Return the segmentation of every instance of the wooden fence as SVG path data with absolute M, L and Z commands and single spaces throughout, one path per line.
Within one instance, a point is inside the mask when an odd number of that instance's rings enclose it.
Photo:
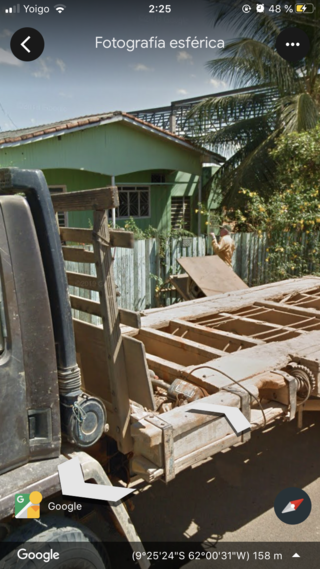
M 118 304 L 122 308 L 140 311 L 157 306 L 159 302 L 159 288 L 168 290 L 161 294 L 161 303 L 166 306 L 180 300 L 178 293 L 164 285 L 170 276 L 182 272 L 177 260 L 181 257 L 193 257 L 213 254 L 210 236 L 161 240 L 157 239 L 137 240 L 133 249 L 114 249 L 114 273 L 119 292 Z M 234 236 L 236 250 L 233 259 L 233 267 L 236 273 L 250 286 L 262 284 L 270 281 L 269 273 L 270 269 L 266 259 L 268 257 L 266 236 L 249 233 L 239 233 Z M 66 261 L 67 270 L 95 275 L 95 266 L 82 263 L 77 263 Z M 98 293 L 70 286 L 70 293 L 98 300 Z M 98 324 L 101 319 L 87 315 L 88 320 Z M 302 239 L 302 256 L 306 246 Z M 77 311 L 74 316 L 79 317 Z

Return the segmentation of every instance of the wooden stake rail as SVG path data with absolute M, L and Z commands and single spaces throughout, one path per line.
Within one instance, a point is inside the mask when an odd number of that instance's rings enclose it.
M 108 230 L 108 209 L 119 206 L 117 189 L 113 187 L 53 196 L 54 210 L 59 211 L 80 211 L 93 209 L 94 230 L 78 228 L 60 228 L 60 236 L 63 243 L 68 242 L 85 245 L 90 244 L 94 251 L 88 251 L 81 247 L 63 246 L 63 257 L 69 261 L 95 264 L 97 276 L 71 271 L 66 271 L 69 285 L 99 292 L 100 303 L 71 294 L 70 300 L 74 309 L 101 317 L 103 328 L 93 327 L 82 322 L 74 324 L 76 344 L 84 389 L 87 393 L 98 396 L 104 401 L 108 415 L 109 433 L 117 442 L 119 450 L 125 454 L 132 450 L 132 440 L 130 432 L 130 398 L 136 393 L 142 404 L 154 409 L 153 395 L 150 389 L 150 384 L 143 345 L 135 339 L 127 338 L 123 341 L 120 328 L 121 321 L 130 326 L 140 326 L 140 316 L 132 311 L 119 311 L 116 299 L 116 290 L 113 273 L 113 260 L 110 247 L 133 247 L 133 233 L 124 231 Z M 134 391 L 127 375 L 133 372 L 127 361 L 134 356 L 138 370 L 139 380 Z
M 91 229 L 73 228 L 60 228 L 60 232 L 61 240 L 65 242 L 72 242 L 86 244 L 93 244 L 94 238 L 94 233 Z M 133 248 L 134 244 L 133 237 L 133 233 L 126 231 L 109 229 L 108 234 L 105 238 L 105 242 L 104 244 L 112 247 L 127 248 Z

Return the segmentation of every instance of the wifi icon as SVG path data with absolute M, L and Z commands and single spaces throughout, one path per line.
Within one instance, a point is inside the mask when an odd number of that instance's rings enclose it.
M 59 4 L 54 6 L 55 10 L 59 13 L 61 13 L 65 10 L 66 6 L 62 4 Z

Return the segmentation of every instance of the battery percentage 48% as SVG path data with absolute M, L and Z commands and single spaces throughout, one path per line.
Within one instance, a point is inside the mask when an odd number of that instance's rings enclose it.
M 271 5 L 269 8 L 269 12 L 280 13 L 282 12 L 282 6 L 277 4 L 278 5 Z M 284 9 L 285 13 L 293 13 L 294 11 L 294 9 L 292 5 L 284 5 Z

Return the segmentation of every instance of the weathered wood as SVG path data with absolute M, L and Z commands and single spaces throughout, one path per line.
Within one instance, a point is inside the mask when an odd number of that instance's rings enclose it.
M 70 300 L 72 308 L 89 314 L 98 316 L 102 317 L 100 302 L 97 302 L 86 298 L 73 295 L 70 295 Z M 119 309 L 120 322 L 121 324 L 135 328 L 141 328 L 141 319 L 139 313 L 132 311 L 123 309 Z
M 198 462 L 215 455 L 223 450 L 231 447 L 241 441 L 241 437 L 238 437 L 233 433 L 201 447 L 192 452 L 186 453 L 175 461 L 175 470 L 176 474 Z M 279 403 L 274 403 L 267 406 L 265 410 L 266 419 L 268 425 L 273 422 L 277 418 L 283 416 L 287 408 Z M 260 427 L 263 423 L 263 417 L 260 410 L 251 410 L 251 426 L 253 431 Z
M 149 374 L 144 346 L 141 342 L 128 336 L 123 336 L 123 342 L 126 366 L 127 374 L 129 398 L 138 403 L 149 410 L 155 410 L 155 406 L 152 386 Z
M 185 271 L 204 294 L 208 296 L 231 291 L 245 289 L 249 287 L 233 270 L 216 255 L 212 256 L 200 257 L 187 257 L 178 259 L 179 263 Z
M 94 232 L 95 238 L 93 244 L 95 257 L 101 309 L 103 320 L 103 330 L 105 346 L 106 361 L 114 414 L 117 420 L 116 433 L 116 440 L 120 451 L 127 454 L 132 448 L 132 442 L 129 429 L 130 409 L 127 373 L 124 348 L 120 328 L 120 318 L 116 298 L 116 292 L 113 272 L 111 248 L 104 244 L 109 242 L 108 218 L 106 212 L 94 211 Z
M 253 339 L 244 335 L 242 336 L 229 332 L 221 331 L 189 322 L 186 322 L 182 320 L 175 319 L 170 322 L 169 328 L 171 333 L 180 336 L 181 334 L 186 332 L 185 338 L 200 342 L 200 343 L 211 346 L 224 352 L 231 352 L 261 344 L 264 343 L 260 340 Z
M 211 316 L 221 311 L 228 312 L 239 309 L 257 301 L 275 300 L 278 296 L 280 300 L 284 294 L 297 292 L 310 289 L 316 286 L 320 286 L 320 277 L 307 277 L 309 278 L 287 280 L 280 283 L 272 283 L 249 289 L 231 292 L 227 294 L 220 294 L 210 298 L 204 298 L 191 301 L 182 302 L 175 305 L 159 309 L 152 309 L 144 311 L 145 316 L 142 319 L 142 326 L 153 327 L 163 327 L 168 325 L 170 320 L 179 319 L 185 319 L 188 321 L 194 321 L 207 316 Z
M 141 317 L 139 313 L 137 312 L 125 309 L 119 309 L 120 317 L 120 322 L 122 325 L 129 326 L 133 328 L 140 329 L 141 327 Z
M 94 255 L 92 251 L 88 251 L 84 249 L 81 247 L 72 247 L 64 246 L 62 247 L 63 255 L 64 259 L 68 261 L 83 263 L 94 263 Z
M 298 306 L 294 305 L 284 305 L 284 304 L 271 301 L 263 301 L 257 302 L 255 304 L 262 307 L 271 308 L 288 313 L 293 315 L 311 317 L 315 317 L 320 323 L 320 311 L 313 308 L 302 308 Z M 320 304 L 320 298 L 319 301 Z
M 99 291 L 99 287 L 97 278 L 93 276 L 83 273 L 77 273 L 70 271 L 66 271 L 67 279 L 69 285 L 90 290 Z
M 149 368 L 155 372 L 160 378 L 171 383 L 175 379 L 182 376 L 181 375 L 185 368 L 185 367 L 174 362 L 169 361 L 163 358 L 147 353 L 146 355 L 147 361 Z
M 94 236 L 92 229 L 72 228 L 60 228 L 60 236 L 62 241 L 67 242 L 71 242 L 87 244 L 92 244 Z M 104 244 L 112 247 L 127 248 L 134 248 L 134 242 L 133 233 L 128 231 L 116 230 L 109 230 L 106 240 L 104 240 Z
M 192 365 L 192 363 L 202 363 L 225 354 L 223 351 L 208 347 L 196 342 L 179 337 L 176 337 L 161 331 L 147 328 L 144 328 L 139 331 L 138 338 L 144 342 L 147 352 L 162 357 L 164 357 L 169 360 L 185 366 Z
M 110 245 L 113 247 L 126 248 L 133 249 L 134 247 L 134 235 L 132 232 L 128 231 L 118 230 L 113 230 L 113 229 L 109 231 L 110 235 Z
M 81 297 L 76 296 L 74 295 L 70 295 L 70 299 L 71 305 L 73 309 L 101 317 L 102 315 L 101 310 L 100 303 L 92 300 Z
M 60 227 L 60 237 L 62 241 L 66 242 L 70 242 L 88 244 L 92 244 L 92 229 L 76 228 L 70 228 Z
M 119 206 L 118 190 L 114 185 L 109 187 L 87 190 L 51 194 L 54 209 L 56 212 L 63 211 L 84 211 L 98 209 L 102 210 L 115 208 Z

